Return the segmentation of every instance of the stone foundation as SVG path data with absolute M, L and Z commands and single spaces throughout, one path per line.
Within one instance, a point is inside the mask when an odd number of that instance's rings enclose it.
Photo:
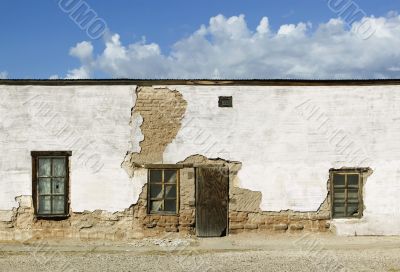
M 271 213 L 267 212 L 263 213 L 254 213 L 231 211 L 229 213 L 229 226 L 230 234 L 245 232 L 251 232 L 282 233 L 286 232 L 290 233 L 309 232 L 325 232 L 329 231 L 330 226 L 329 222 L 330 218 L 329 214 L 323 213 L 305 213 L 289 212 Z

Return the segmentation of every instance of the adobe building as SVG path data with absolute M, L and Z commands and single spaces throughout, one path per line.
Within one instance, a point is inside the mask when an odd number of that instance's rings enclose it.
M 122 240 L 163 235 L 167 232 L 212 237 L 247 232 L 272 234 L 287 233 L 330 232 L 335 235 L 400 235 L 400 81 L 395 80 L 128 80 L 0 80 L 0 240 L 27 240 L 36 238 Z

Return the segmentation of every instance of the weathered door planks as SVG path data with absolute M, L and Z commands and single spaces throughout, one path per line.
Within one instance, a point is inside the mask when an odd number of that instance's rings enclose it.
M 208 166 L 196 168 L 196 228 L 197 236 L 202 237 L 218 237 L 226 235 L 228 224 L 228 210 L 229 188 L 229 172 L 227 167 L 221 166 Z

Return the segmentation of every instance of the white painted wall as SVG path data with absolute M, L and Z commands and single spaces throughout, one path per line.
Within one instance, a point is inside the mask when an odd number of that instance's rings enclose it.
M 262 192 L 261 209 L 265 211 L 277 211 L 290 209 L 297 211 L 316 211 L 327 196 L 327 182 L 330 168 L 351 167 L 371 167 L 374 172 L 367 180 L 364 189 L 364 217 L 359 220 L 335 220 L 333 223 L 339 235 L 400 234 L 400 203 L 398 199 L 400 192 L 400 86 L 387 86 L 283 87 L 243 87 L 175 86 L 170 88 L 179 90 L 189 105 L 180 130 L 176 138 L 167 148 L 164 154 L 164 163 L 173 163 L 181 161 L 192 154 L 200 154 L 212 158 L 220 157 L 224 159 L 242 162 L 243 166 L 239 173 L 240 187 Z M 218 108 L 218 98 L 222 95 L 233 95 L 233 108 Z
M 9 210 L 19 205 L 15 200 L 16 196 L 32 194 L 31 161 L 30 151 L 71 150 L 73 154 L 71 158 L 71 206 L 73 211 L 78 212 L 86 210 L 92 211 L 98 209 L 114 212 L 127 208 L 136 201 L 143 182 L 139 175 L 132 180 L 120 166 L 128 150 L 138 151 L 138 143 L 132 143 L 130 138 L 131 130 L 129 125 L 131 110 L 135 101 L 135 86 L 56 86 L 52 87 L 38 86 L 7 86 L 1 85 L 0 90 L 0 210 Z
M 181 128 L 176 138 L 167 148 L 164 154 L 164 163 L 173 163 L 181 161 L 193 154 L 200 154 L 213 158 L 219 157 L 242 162 L 242 169 L 239 173 L 240 187 L 262 192 L 262 202 L 260 208 L 265 211 L 293 210 L 298 211 L 316 211 L 327 195 L 326 185 L 330 168 L 351 167 L 371 167 L 373 172 L 364 186 L 364 215 L 362 219 L 346 220 L 334 220 L 333 224 L 340 235 L 400 234 L 400 174 L 400 86 L 294 87 L 258 87 L 172 86 L 182 93 L 188 105 Z M 31 195 L 31 163 L 30 150 L 72 150 L 71 181 L 71 205 L 74 212 L 99 209 L 112 212 L 125 209 L 136 202 L 146 180 L 146 170 L 136 171 L 132 180 L 120 166 L 127 151 L 139 151 L 139 143 L 143 138 L 139 128 L 142 121 L 140 116 L 129 126 L 131 109 L 135 101 L 134 86 L 72 86 L 55 87 L 33 86 L 0 86 L 0 206 L 0 210 L 9 210 L 16 206 L 15 197 L 21 195 Z M 218 98 L 222 95 L 233 95 L 233 108 L 218 108 Z

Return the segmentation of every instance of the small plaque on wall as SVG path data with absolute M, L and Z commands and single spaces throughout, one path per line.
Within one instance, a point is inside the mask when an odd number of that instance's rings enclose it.
M 232 96 L 219 96 L 218 106 L 221 107 L 230 107 L 234 106 L 232 104 Z

